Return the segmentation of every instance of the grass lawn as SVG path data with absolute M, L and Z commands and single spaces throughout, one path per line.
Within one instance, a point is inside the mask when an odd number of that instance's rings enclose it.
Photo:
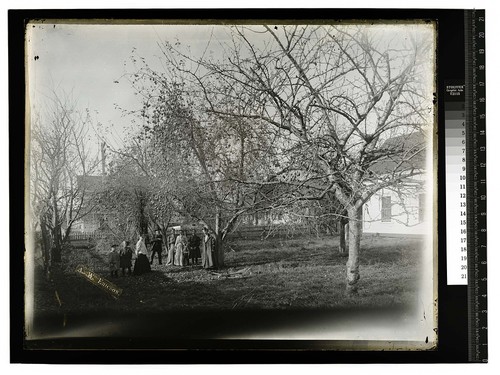
M 240 240 L 230 243 L 226 255 L 226 268 L 218 271 L 207 271 L 198 266 L 177 267 L 158 265 L 156 259 L 151 273 L 141 276 L 110 278 L 105 254 L 98 254 L 96 250 L 74 249 L 67 251 L 64 255 L 61 269 L 53 274 L 53 279 L 50 283 L 38 276 L 35 291 L 35 312 L 91 313 L 95 311 L 117 312 L 124 311 L 133 313 L 192 310 L 291 309 L 319 309 L 363 307 L 409 306 L 416 303 L 422 241 L 417 239 L 370 237 L 363 238 L 360 265 L 359 297 L 349 297 L 345 292 L 346 256 L 342 256 L 337 252 L 338 238 L 326 237 L 324 238 L 294 239 Z M 81 263 L 123 289 L 123 294 L 116 300 L 75 273 L 75 267 Z

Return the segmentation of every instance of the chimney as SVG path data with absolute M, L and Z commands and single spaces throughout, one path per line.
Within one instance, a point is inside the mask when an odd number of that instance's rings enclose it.
M 105 150 L 105 142 L 102 142 L 101 145 L 101 162 L 102 170 L 102 174 L 104 177 L 106 173 L 105 158 L 106 157 Z

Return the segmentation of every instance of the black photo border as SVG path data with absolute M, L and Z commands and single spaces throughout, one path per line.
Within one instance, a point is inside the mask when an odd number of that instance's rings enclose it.
M 446 286 L 446 240 L 444 235 L 438 236 L 438 344 L 436 350 L 424 351 L 345 351 L 329 350 L 327 342 L 283 340 L 279 341 L 279 351 L 274 340 L 172 340 L 167 343 L 150 340 L 133 343 L 137 349 L 129 350 L 122 340 L 110 339 L 72 339 L 62 344 L 66 349 L 47 349 L 61 344 L 61 340 L 45 340 L 38 343 L 38 348 L 26 349 L 24 337 L 24 222 L 25 92 L 25 62 L 24 39 L 25 25 L 28 21 L 48 19 L 73 19 L 77 20 L 98 19 L 128 20 L 133 19 L 254 19 L 287 20 L 291 19 L 312 20 L 331 19 L 382 20 L 428 20 L 437 22 L 437 47 L 438 153 L 438 233 L 444 234 L 446 226 L 445 211 L 444 138 L 441 133 L 444 122 L 443 87 L 444 81 L 465 78 L 464 33 L 464 10 L 429 9 L 190 9 L 63 9 L 33 10 L 8 10 L 9 124 L 10 244 L 10 307 L 11 329 L 10 333 L 11 363 L 142 363 L 146 364 L 175 363 L 414 363 L 459 363 L 468 361 L 468 341 L 467 286 Z M 175 356 L 165 354 L 167 349 L 175 349 Z M 99 350 L 111 347 L 116 348 L 112 350 Z M 71 347 L 88 348 L 83 350 Z

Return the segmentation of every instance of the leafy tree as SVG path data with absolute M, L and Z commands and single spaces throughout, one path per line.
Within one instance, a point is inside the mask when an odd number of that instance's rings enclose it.
M 166 235 L 166 230 L 170 224 L 174 212 L 170 197 L 165 195 L 161 189 L 161 184 L 149 166 L 150 149 L 148 141 L 139 135 L 130 139 L 122 149 L 116 150 L 109 147 L 105 148 L 110 152 L 108 166 L 108 172 L 104 179 L 101 187 L 95 191 L 91 199 L 96 204 L 96 212 L 102 220 L 101 229 L 119 241 L 130 239 L 141 233 L 147 233 L 159 229 Z
M 257 179 L 269 177 L 269 169 L 265 163 L 274 155 L 265 128 L 254 119 L 250 125 L 248 120 L 223 117 L 208 112 L 199 106 L 201 98 L 188 90 L 181 74 L 174 79 L 169 75 L 156 72 L 145 63 L 137 72 L 130 75 L 132 84 L 143 99 L 141 111 L 131 113 L 142 121 L 143 127 L 138 131 L 147 143 L 147 166 L 135 158 L 150 180 L 154 192 L 162 197 L 160 201 L 169 202 L 169 208 L 183 216 L 207 226 L 216 238 L 218 265 L 224 266 L 224 242 L 228 233 L 234 229 L 242 215 L 267 208 L 261 203 L 267 198 L 259 192 L 260 186 L 242 183 L 250 177 Z

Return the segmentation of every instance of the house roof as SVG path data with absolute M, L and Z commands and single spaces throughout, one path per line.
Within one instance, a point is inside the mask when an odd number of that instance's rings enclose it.
M 107 176 L 97 176 L 89 175 L 83 176 L 85 175 L 79 175 L 81 176 L 77 176 L 77 182 L 78 186 L 80 189 L 84 189 L 90 192 L 94 192 L 99 191 L 104 189 L 104 186 L 107 181 Z
M 372 173 L 381 174 L 393 173 L 394 171 L 399 172 L 415 169 L 424 169 L 426 161 L 426 138 L 424 134 L 419 132 L 406 135 L 401 135 L 387 139 L 379 149 L 381 156 L 368 168 Z
M 185 223 L 173 223 L 166 229 L 168 230 L 172 230 L 170 229 L 177 230 L 193 230 L 201 228 L 203 226 L 199 223 L 195 222 L 189 222 Z
M 409 134 L 405 134 L 389 138 L 383 143 L 382 148 L 400 147 L 404 148 L 408 148 L 425 145 L 426 140 L 424 134 L 420 132 L 416 132 Z

